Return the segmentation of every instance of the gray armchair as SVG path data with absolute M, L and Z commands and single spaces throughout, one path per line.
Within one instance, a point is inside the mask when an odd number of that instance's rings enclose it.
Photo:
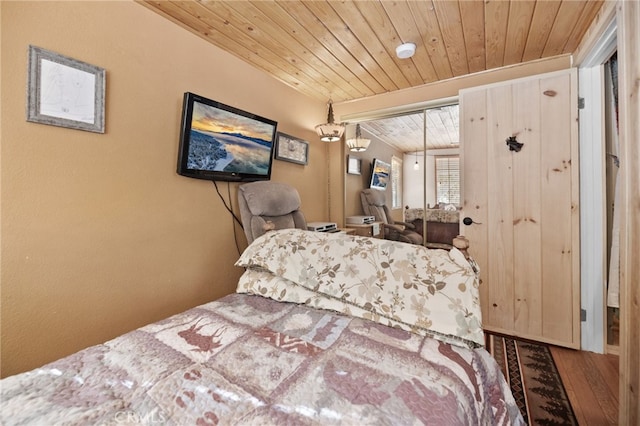
M 301 201 L 296 189 L 287 184 L 269 181 L 259 181 L 241 185 L 238 189 L 238 197 L 242 224 L 249 244 L 255 239 L 270 230 L 292 228 L 307 229 L 305 217 L 300 209 Z
M 361 191 L 361 199 L 362 205 L 365 215 L 374 216 L 375 220 L 383 223 L 385 239 L 405 242 L 415 244 L 423 244 L 423 237 L 413 230 L 414 226 L 408 223 L 399 221 L 394 221 L 385 203 L 385 195 L 384 191 L 368 188 Z

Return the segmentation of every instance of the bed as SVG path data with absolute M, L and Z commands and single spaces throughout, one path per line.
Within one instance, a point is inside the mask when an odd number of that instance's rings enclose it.
M 495 360 L 485 351 L 478 297 L 478 277 L 459 250 L 429 250 L 420 246 L 364 237 L 289 229 L 269 232 L 251 243 L 235 265 L 246 269 L 238 283 L 236 293 L 141 328 L 33 370 L 1 380 L 0 423 L 4 425 L 23 424 L 52 424 L 287 425 L 516 425 L 525 424 Z
M 416 232 L 423 236 L 423 229 L 425 221 L 427 232 L 426 238 L 427 242 L 437 244 L 451 244 L 454 238 L 460 233 L 459 226 L 459 210 L 448 210 L 444 208 L 422 209 L 424 208 L 406 208 L 404 211 L 404 221 L 411 223 L 414 227 Z

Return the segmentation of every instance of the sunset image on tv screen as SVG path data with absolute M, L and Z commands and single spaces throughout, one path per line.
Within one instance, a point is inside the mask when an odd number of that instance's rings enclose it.
M 262 175 L 267 174 L 269 168 L 273 133 L 275 129 L 273 125 L 201 103 L 194 102 L 190 136 L 190 143 L 187 161 L 187 168 L 197 170 L 218 171 L 257 174 Z

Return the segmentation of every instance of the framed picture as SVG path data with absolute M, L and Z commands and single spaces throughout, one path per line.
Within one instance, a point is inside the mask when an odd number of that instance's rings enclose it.
M 27 101 L 27 121 L 100 133 L 105 133 L 105 69 L 82 62 L 39 47 L 29 46 Z
M 309 144 L 305 141 L 278 131 L 276 142 L 275 159 L 282 160 L 304 165 L 308 164 L 308 156 Z
M 372 171 L 370 183 L 369 187 L 373 189 L 385 190 L 390 180 L 391 174 L 391 164 L 385 162 L 379 159 L 374 159 L 372 167 Z
M 361 159 L 356 157 L 352 156 L 349 155 L 347 159 L 347 173 L 350 174 L 357 175 L 361 175 Z

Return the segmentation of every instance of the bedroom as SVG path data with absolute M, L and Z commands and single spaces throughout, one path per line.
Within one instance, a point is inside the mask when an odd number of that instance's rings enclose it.
M 232 265 L 237 258 L 232 221 L 210 183 L 185 180 L 174 173 L 181 94 L 188 90 L 211 94 L 252 112 L 278 118 L 280 130 L 310 140 L 310 163 L 305 167 L 277 161 L 272 178 L 277 181 L 296 182 L 309 221 L 336 220 L 342 216 L 341 190 L 338 146 L 320 144 L 312 128 L 326 116 L 325 104 L 302 95 L 134 3 L 42 3 L 2 2 L 2 309 L 2 376 L 28 369 L 233 291 L 241 271 Z M 106 68 L 108 84 L 106 133 L 101 135 L 27 123 L 24 118 L 27 45 L 35 44 Z M 459 89 L 444 84 L 427 95 L 435 99 L 453 95 Z M 534 73 L 569 66 L 564 63 L 537 64 Z M 509 71 L 484 74 L 486 79 L 505 80 L 515 76 Z M 411 103 L 423 93 L 407 93 L 403 103 Z

